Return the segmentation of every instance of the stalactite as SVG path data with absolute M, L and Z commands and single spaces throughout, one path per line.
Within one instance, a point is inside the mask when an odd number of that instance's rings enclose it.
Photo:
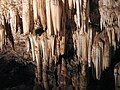
M 101 75 L 103 62 L 103 51 L 104 45 L 102 40 L 100 40 L 99 45 L 100 52 L 99 61 L 99 78 Z M 107 54 L 108 54 L 108 53 L 107 52 Z
M 2 51 L 3 50 L 3 46 L 5 37 L 5 33 L 4 26 L 2 25 L 0 25 L 0 50 Z
M 60 31 L 61 36 L 65 36 L 66 28 L 66 22 L 67 18 L 65 17 L 67 17 L 66 4 L 66 0 L 62 0 L 62 17 L 61 26 L 62 24 L 61 29 L 61 33 Z
M 86 34 L 82 34 L 81 36 L 82 44 L 82 52 L 81 50 L 82 54 L 82 57 L 86 62 L 87 58 L 87 54 L 88 56 L 87 50 L 87 46 L 88 48 L 87 43 L 87 36 L 86 38 L 87 35 Z
M 82 55 L 82 37 L 78 31 L 77 35 L 78 39 L 77 44 L 77 53 L 79 59 Z
M 67 0 L 68 6 L 68 16 L 71 20 L 72 16 L 72 11 L 74 6 L 73 5 L 73 0 Z
M 120 29 L 120 13 L 118 16 L 118 25 Z
M 33 61 L 35 61 L 35 50 L 34 52 L 35 48 L 34 42 L 33 38 L 33 35 L 30 33 L 29 37 L 30 41 L 31 48 Z
M 56 50 L 56 56 L 59 56 L 60 54 L 60 37 L 59 37 L 57 38 L 56 39 L 56 47 L 55 52 Z
M 51 10 L 51 5 L 50 0 L 46 0 L 46 13 L 47 25 L 47 31 L 48 35 L 53 35 L 54 34 L 53 27 L 52 19 Z
M 33 0 L 28 0 L 30 1 L 30 5 L 29 9 L 31 10 L 29 12 L 30 16 L 30 20 L 29 18 L 30 22 L 30 26 L 29 31 L 32 32 L 33 32 L 34 28 L 35 29 L 34 25 L 35 27 L 34 22 L 34 15 L 33 4 Z
M 106 37 L 105 42 L 103 55 L 103 70 L 107 68 L 108 66 L 109 68 L 110 62 L 110 48 L 109 41 L 107 39 Z
M 29 33 L 30 25 L 30 4 L 29 0 L 22 0 L 22 17 L 23 27 L 23 31 L 24 35 L 28 34 Z
M 115 33 L 114 28 L 111 28 L 112 34 L 112 45 L 114 46 L 114 50 L 116 50 L 116 44 Z
M 38 13 L 40 20 L 41 23 L 43 27 L 43 30 L 45 30 L 47 25 L 45 24 L 47 23 L 46 18 L 46 0 L 37 0 L 38 6 Z M 50 17 L 50 16 L 49 15 L 49 17 Z
M 10 6 L 10 20 L 11 30 L 14 37 L 15 37 L 15 35 L 18 30 L 19 20 L 17 8 L 14 6 Z
M 88 44 L 88 67 L 91 67 L 91 57 L 92 49 L 92 45 L 93 41 L 92 43 L 93 39 L 93 33 L 92 35 L 93 31 L 91 25 L 89 28 L 89 35 L 88 39 L 89 37 L 88 41 L 89 39 Z
M 80 47 L 78 47 L 80 51 L 79 53 L 80 55 L 78 56 L 82 57 L 82 37 L 83 36 L 79 35 L 79 42 L 78 42 Z
M 109 40 L 110 45 L 112 45 L 112 38 L 111 31 L 109 27 L 106 28 L 106 29 Z
M 45 90 L 49 90 L 48 83 L 48 77 L 47 72 L 48 68 L 47 70 L 48 66 L 48 50 L 47 52 L 48 47 L 47 42 L 45 37 L 44 40 L 41 40 L 42 51 L 43 55 L 43 81 Z
M 120 40 L 120 33 L 119 28 L 120 27 L 116 26 L 114 28 L 117 41 L 119 42 Z
M 103 65 L 104 67 L 103 63 L 104 62 L 103 55 L 104 47 L 104 43 L 101 39 L 99 43 L 100 53 L 100 64 L 99 65 L 101 66 L 99 66 L 102 71 L 103 66 L 102 68 Z M 103 70 L 104 70 L 104 69 L 103 68 Z M 101 72 L 100 71 L 100 73 L 101 73 Z
M 102 31 L 104 26 L 105 28 L 105 25 L 106 27 L 105 22 L 107 18 L 106 19 L 106 15 L 107 11 L 106 13 L 107 9 L 106 11 L 106 6 L 102 6 L 100 2 L 99 5 L 100 6 L 101 6 L 99 9 L 101 18 L 100 19 L 100 27 Z
M 12 34 L 10 25 L 8 21 L 8 20 L 5 19 L 5 15 L 4 18 L 4 26 L 6 37 L 6 39 L 7 37 L 11 45 L 13 51 L 14 50 L 15 50 L 14 38 Z
M 60 52 L 62 56 L 65 52 L 65 37 L 63 36 L 60 41 Z
M 30 38 L 28 37 L 27 36 L 26 43 L 27 52 L 30 52 L 30 47 L 31 49 L 30 45 L 31 43 L 30 42 Z
M 100 65 L 101 61 L 100 56 L 101 58 L 101 53 L 99 52 L 101 52 L 98 44 L 96 47 L 96 62 L 95 60 L 96 64 L 94 65 L 96 65 L 95 69 L 96 67 L 96 78 L 99 79 L 100 79 L 101 70 L 101 66 Z
M 96 66 L 95 68 L 96 64 L 95 61 L 96 63 L 96 48 L 94 44 L 92 47 L 92 53 L 91 58 L 92 56 L 92 62 L 93 66 L 92 69 L 93 67 L 92 74 L 94 78 L 96 78 L 96 74 L 95 70 Z
M 37 4 L 37 0 L 33 0 L 33 10 L 34 14 L 33 12 L 34 16 L 34 24 L 36 24 L 38 19 L 38 11 Z
M 71 10 L 73 7 L 73 0 L 68 0 L 69 9 Z
M 83 19 L 82 17 L 82 28 L 84 32 L 86 32 L 88 25 L 87 27 L 88 23 L 88 16 L 90 16 L 86 14 L 90 14 L 86 11 L 88 11 L 88 6 L 89 0 L 84 0 L 83 2 L 82 9 L 83 7 L 82 15 Z
M 82 8 L 81 10 L 82 5 L 81 1 L 82 3 L 82 0 L 76 0 L 76 4 L 77 14 L 77 25 L 79 29 L 81 26 L 81 12 Z
M 19 2 L 15 0 L 0 0 L 0 18 L 2 14 L 3 16 L 4 14 L 5 21 L 1 19 L 0 23 L 1 23 L 5 26 L 6 32 L 4 31 L 2 26 L 0 26 L 0 47 L 2 51 L 2 49 L 5 37 L 5 33 L 10 42 L 14 48 L 15 34 L 17 30 L 18 29 L 22 30 L 20 22 L 18 19 L 18 17 L 22 19 L 23 26 L 23 31 L 24 35 L 20 35 L 27 38 L 25 41 L 28 53 L 32 54 L 33 61 L 36 62 L 37 70 L 37 74 L 38 82 L 43 82 L 45 89 L 47 90 L 49 89 L 49 85 L 48 81 L 49 79 L 48 70 L 51 70 L 51 67 L 53 67 L 58 70 L 54 71 L 57 75 L 55 77 L 56 79 L 58 75 L 58 85 L 59 84 L 67 85 L 66 78 L 70 77 L 67 75 L 69 71 L 67 65 L 73 65 L 72 60 L 75 61 L 73 62 L 78 61 L 81 65 L 77 67 L 80 68 L 80 75 L 76 75 L 71 76 L 72 79 L 77 79 L 72 81 L 76 81 L 74 85 L 76 89 L 81 81 L 77 80 L 79 76 L 82 75 L 82 79 L 87 77 L 86 76 L 86 67 L 90 67 L 94 69 L 92 72 L 97 79 L 100 79 L 101 72 L 105 69 L 110 66 L 111 59 L 110 54 L 111 56 L 110 50 L 112 45 L 115 51 L 119 46 L 120 34 L 120 19 L 119 10 L 115 10 L 118 9 L 119 5 L 117 0 L 116 1 L 108 0 L 99 0 L 100 25 L 101 31 L 103 32 L 97 32 L 96 27 L 96 26 L 92 21 L 91 19 L 90 24 L 91 24 L 89 27 L 89 11 L 93 13 L 94 10 L 93 11 L 89 9 L 89 4 L 90 0 L 22 0 L 22 6 L 17 4 L 15 4 Z M 73 58 L 69 57 L 69 48 L 71 49 L 72 44 L 74 47 L 74 52 Z M 59 65 L 59 60 L 58 60 L 61 55 L 62 61 Z M 52 63 L 58 64 L 55 67 L 54 67 Z M 10 33 L 10 28 L 12 29 L 12 33 Z M 93 0 L 91 2 L 95 1 L 96 2 L 98 2 L 97 1 Z M 93 8 L 94 6 L 91 8 L 97 10 L 95 9 L 97 8 Z M 10 23 L 11 27 L 8 27 Z M 70 63 L 66 64 L 66 61 Z M 93 63 L 93 67 L 92 67 L 92 63 Z M 40 30 L 37 29 L 40 28 Z M 95 29 L 92 28 L 94 27 Z M 36 34 L 38 35 L 33 35 Z M 71 36 L 68 35 L 70 34 Z M 87 65 L 88 62 L 88 66 Z
M 105 31 L 100 32 L 102 33 L 97 34 L 95 38 L 94 39 L 94 44 L 92 50 L 92 60 L 95 67 L 96 73 L 96 78 L 99 79 L 100 79 L 100 77 L 102 70 L 103 70 L 110 66 L 110 47 L 109 40 L 107 34 L 107 32 Z
M 55 37 L 53 36 L 51 36 L 49 41 L 50 45 L 51 53 L 51 58 L 53 58 L 55 54 Z
M 62 16 L 62 1 L 60 0 L 55 0 L 57 1 L 51 0 L 51 12 L 53 25 L 54 31 L 54 35 L 60 35 L 61 26 Z
M 38 37 L 37 35 L 34 39 L 33 37 L 34 41 L 33 39 L 35 47 L 34 49 L 35 49 L 34 53 L 35 52 L 36 61 L 37 69 L 37 73 L 38 75 L 37 76 L 39 84 L 42 80 L 41 72 L 42 74 L 41 67 L 41 60 L 42 62 L 41 58 L 40 54 L 41 56 L 40 51 L 40 46 Z

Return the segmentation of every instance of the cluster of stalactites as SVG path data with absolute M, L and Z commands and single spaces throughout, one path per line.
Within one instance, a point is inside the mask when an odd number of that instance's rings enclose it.
M 104 30 L 104 28 L 107 32 L 109 38 L 110 46 L 113 46 L 114 47 L 114 51 L 118 46 L 116 45 L 118 44 L 120 40 L 119 41 L 120 37 L 119 33 L 120 35 L 120 29 L 119 31 L 120 27 L 120 8 L 119 10 L 120 1 L 118 0 L 100 0 L 99 2 L 99 6 L 100 8 L 99 9 L 101 18 L 100 19 L 100 24 L 101 30 Z
M 72 37 L 75 51 L 80 62 L 88 62 L 88 66 L 92 68 L 92 62 L 94 67 L 96 75 L 96 78 L 99 79 L 101 72 L 101 70 L 103 70 L 108 67 L 109 67 L 110 61 L 110 48 L 111 44 L 115 49 L 116 47 L 116 38 L 118 42 L 120 38 L 120 30 L 119 32 L 120 26 L 120 18 L 119 7 L 118 9 L 120 3 L 116 3 L 120 1 L 119 0 L 115 1 L 111 0 L 100 0 L 99 4 L 100 8 L 100 13 L 101 17 L 100 20 L 100 24 L 102 32 L 99 33 L 95 31 L 92 27 L 93 26 L 88 25 L 89 21 L 89 0 L 14 0 L 10 0 L 10 2 L 7 2 L 7 0 L 1 0 L 0 3 L 0 21 L 2 25 L 0 27 L 0 46 L 2 49 L 2 45 L 4 41 L 5 32 L 4 31 L 5 22 L 11 23 L 10 24 L 11 30 L 13 37 L 16 37 L 16 33 L 18 30 L 16 29 L 23 29 L 23 34 L 28 36 L 26 43 L 27 51 L 29 52 L 31 48 L 32 53 L 33 61 L 36 61 L 37 65 L 37 69 L 39 81 L 43 80 L 46 89 L 48 85 L 46 72 L 41 73 L 43 67 L 44 72 L 45 71 L 47 70 L 48 63 L 48 59 L 50 66 L 54 61 L 56 64 L 56 59 L 60 55 L 64 55 L 66 49 L 67 39 L 68 38 L 66 34 L 71 30 L 73 35 Z M 40 35 L 40 36 L 34 33 L 38 30 L 42 30 L 39 32 L 45 32 Z M 82 73 L 84 74 L 85 72 L 85 68 Z M 44 77 L 45 75 L 44 79 L 41 79 L 43 75 Z M 4 19 L 4 18 L 1 17 L 6 17 L 4 22 Z M 78 30 L 73 30 L 76 29 Z

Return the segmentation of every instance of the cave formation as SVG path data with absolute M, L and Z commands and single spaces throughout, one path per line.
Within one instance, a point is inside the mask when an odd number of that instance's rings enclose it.
M 0 68 L 0 90 L 62 90 L 60 89 L 67 90 L 119 90 L 120 88 L 120 34 L 120 0 L 0 0 Z

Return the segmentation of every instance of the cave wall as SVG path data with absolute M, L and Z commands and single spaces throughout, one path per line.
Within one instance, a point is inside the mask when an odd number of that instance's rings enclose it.
M 37 68 L 37 82 L 43 83 L 45 89 L 47 90 L 51 84 L 51 82 L 55 82 L 55 86 L 59 87 L 64 86 L 68 86 L 72 85 L 75 89 L 80 88 L 80 90 L 86 89 L 87 85 L 87 68 L 92 66 L 92 76 L 99 80 L 101 76 L 102 71 L 103 71 L 111 65 L 111 54 L 117 49 L 119 49 L 120 29 L 120 11 L 119 9 L 120 1 L 118 0 L 63 0 L 10 0 L 0 0 L 0 5 L 1 3 L 0 10 L 0 42 L 1 52 L 9 48 L 21 54 L 26 58 L 31 57 L 36 64 Z M 48 72 L 52 72 L 55 79 L 52 80 Z M 74 71 L 74 67 L 76 67 L 75 72 L 71 74 L 70 70 Z M 72 82 L 67 83 L 68 79 Z M 52 71 L 52 67 L 53 69 L 55 71 Z

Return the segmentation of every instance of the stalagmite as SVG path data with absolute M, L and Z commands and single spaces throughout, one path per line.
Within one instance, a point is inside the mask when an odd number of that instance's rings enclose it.
M 23 27 L 23 31 L 24 35 L 25 35 L 29 33 L 30 25 L 30 5 L 28 4 L 30 4 L 29 0 L 22 0 L 22 17 Z
M 51 0 L 51 12 L 53 25 L 54 31 L 54 35 L 60 35 L 61 26 L 62 16 L 62 1 L 60 0 Z

